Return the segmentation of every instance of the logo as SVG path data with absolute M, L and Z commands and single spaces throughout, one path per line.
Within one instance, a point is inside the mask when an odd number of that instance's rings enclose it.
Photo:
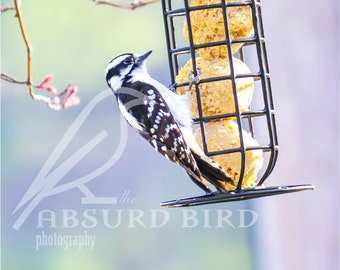
M 35 249 L 39 250 L 46 247 L 55 246 L 66 250 L 72 247 L 80 250 L 84 248 L 94 249 L 96 241 L 96 235 L 91 233 L 93 229 L 98 227 L 110 230 L 120 228 L 135 229 L 133 228 L 154 229 L 163 228 L 167 226 L 175 226 L 183 229 L 198 228 L 247 228 L 254 225 L 258 218 L 257 214 L 254 210 L 242 209 L 233 210 L 227 209 L 179 209 L 172 211 L 165 209 L 159 209 L 157 205 L 154 209 L 146 209 L 140 208 L 142 199 L 136 197 L 131 189 L 123 190 L 111 196 L 100 196 L 91 190 L 89 183 L 102 175 L 114 166 L 122 156 L 127 145 L 128 126 L 125 119 L 120 115 L 116 130 L 119 135 L 119 141 L 116 148 L 108 159 L 93 170 L 71 180 L 65 181 L 66 175 L 71 171 L 103 141 L 108 138 L 109 133 L 104 129 L 97 131 L 94 136 L 68 156 L 65 153 L 72 140 L 76 138 L 79 131 L 95 108 L 107 97 L 112 97 L 112 90 L 104 90 L 95 96 L 83 109 L 66 131 L 33 180 L 31 184 L 12 213 L 18 215 L 12 226 L 13 230 L 19 230 L 30 216 L 34 215 L 36 219 L 36 229 L 40 232 L 35 237 Z M 79 201 L 80 207 L 58 209 L 44 208 L 38 208 L 42 202 L 52 196 L 59 195 L 76 188 L 82 194 Z M 132 89 L 122 88 L 119 92 L 134 97 L 125 105 L 126 109 L 143 104 L 148 97 Z M 77 230 L 77 233 L 69 233 L 73 229 Z

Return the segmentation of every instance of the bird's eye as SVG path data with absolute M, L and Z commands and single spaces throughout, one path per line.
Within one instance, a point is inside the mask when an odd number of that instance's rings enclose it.
M 129 65 L 134 64 L 134 58 L 132 57 L 128 57 L 130 58 L 126 58 L 123 63 L 126 65 Z

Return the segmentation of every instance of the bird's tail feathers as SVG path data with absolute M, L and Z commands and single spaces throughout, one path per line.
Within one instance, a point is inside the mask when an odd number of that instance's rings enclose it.
M 213 191 L 203 182 L 201 177 L 196 174 L 190 173 L 192 172 L 187 171 L 187 173 L 193 182 L 208 194 L 212 193 Z
M 226 193 L 228 190 L 224 184 L 222 183 L 225 182 L 234 185 L 234 184 L 233 180 L 229 177 L 223 168 L 219 163 L 215 162 L 209 158 L 210 157 L 200 155 L 192 151 L 194 157 L 196 161 L 198 167 L 203 177 L 216 188 L 219 192 Z

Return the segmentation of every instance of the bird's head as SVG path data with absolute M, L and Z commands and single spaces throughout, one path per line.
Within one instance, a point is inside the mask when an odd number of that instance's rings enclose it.
M 112 59 L 108 64 L 105 71 L 105 75 L 106 81 L 109 87 L 114 91 L 118 90 L 122 86 L 123 82 L 130 78 L 131 80 L 135 76 L 141 75 L 146 73 L 145 61 L 148 56 L 153 52 L 150 50 L 144 54 L 140 55 L 129 53 L 122 54 Z

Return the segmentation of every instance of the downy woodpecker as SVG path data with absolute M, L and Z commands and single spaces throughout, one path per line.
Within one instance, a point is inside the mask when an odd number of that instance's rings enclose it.
M 140 55 L 128 53 L 117 56 L 110 61 L 105 71 L 106 82 L 113 91 L 116 97 L 120 111 L 130 125 L 160 153 L 168 159 L 178 164 L 184 168 L 192 180 L 202 189 L 209 194 L 213 191 L 205 184 L 204 178 L 219 191 L 223 193 L 228 192 L 223 182 L 233 183 L 232 179 L 227 175 L 222 167 L 205 155 L 196 142 L 192 130 L 193 121 L 190 111 L 190 103 L 188 95 L 178 95 L 160 83 L 149 76 L 145 63 L 146 58 L 153 52 L 149 50 L 146 54 Z

